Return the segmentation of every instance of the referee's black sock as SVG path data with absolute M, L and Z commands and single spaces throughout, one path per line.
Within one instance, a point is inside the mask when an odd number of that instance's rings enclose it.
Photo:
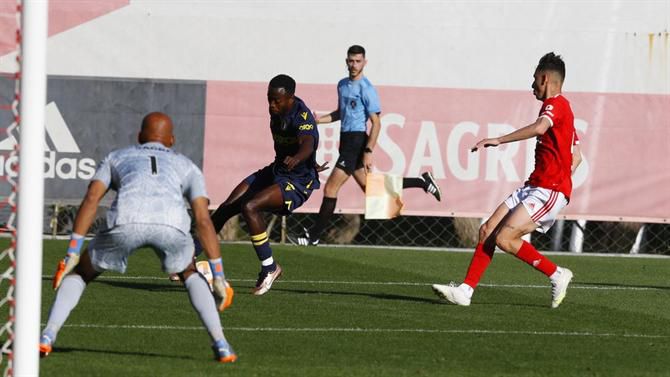
M 310 233 L 310 241 L 315 241 L 320 239 L 321 235 L 334 211 L 336 206 L 337 198 L 330 198 L 324 196 L 320 209 L 316 224 L 312 229 Z
M 417 177 L 409 178 L 411 177 L 404 177 L 403 180 L 403 189 L 410 188 L 420 188 L 425 190 L 426 183 L 424 179 Z

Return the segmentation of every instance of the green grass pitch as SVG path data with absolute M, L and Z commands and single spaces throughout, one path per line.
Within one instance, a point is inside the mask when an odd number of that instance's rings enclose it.
M 52 354 L 40 362 L 43 376 L 647 376 L 670 375 L 670 259 L 618 258 L 561 255 L 550 258 L 574 271 L 575 279 L 561 308 L 550 310 L 550 289 L 546 277 L 512 257 L 497 253 L 469 308 L 443 304 L 431 292 L 430 284 L 461 280 L 469 263 L 470 253 L 410 250 L 274 246 L 275 258 L 285 269 L 284 275 L 267 295 L 258 298 L 249 294 L 260 266 L 251 245 L 225 244 L 222 248 L 226 275 L 236 290 L 234 304 L 221 315 L 226 336 L 238 353 L 238 363 L 224 365 L 213 362 L 208 339 L 180 283 L 171 283 L 160 270 L 158 260 L 150 250 L 142 250 L 131 257 L 127 275 L 105 274 L 89 286 L 61 332 Z M 50 277 L 66 246 L 66 241 L 45 241 L 42 316 L 44 323 L 54 295 Z

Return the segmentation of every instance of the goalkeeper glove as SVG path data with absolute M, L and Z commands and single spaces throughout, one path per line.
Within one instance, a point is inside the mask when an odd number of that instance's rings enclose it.
M 222 312 L 232 304 L 234 293 L 233 289 L 228 282 L 223 279 L 219 277 L 220 278 L 214 278 L 212 282 L 212 286 L 215 297 L 215 301 L 219 312 Z
M 223 267 L 221 257 L 216 259 L 210 259 L 209 264 L 213 279 L 212 280 L 212 288 L 215 296 L 217 307 L 220 312 L 229 307 L 232 303 L 234 292 L 232 288 L 224 277 Z

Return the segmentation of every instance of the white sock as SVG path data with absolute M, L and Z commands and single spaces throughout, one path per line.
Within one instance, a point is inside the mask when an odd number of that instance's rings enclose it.
M 218 340 L 225 339 L 222 328 L 218 311 L 217 310 L 214 298 L 205 279 L 200 274 L 194 273 L 188 277 L 184 283 L 189 295 L 189 298 L 193 307 L 196 311 L 207 330 L 213 343 Z
M 68 317 L 70 313 L 76 306 L 86 287 L 86 284 L 79 274 L 70 274 L 64 278 L 58 290 L 50 311 L 46 326 L 42 334 L 48 336 L 54 342 L 58 332 Z
M 274 261 L 272 256 L 262 261 L 261 264 L 263 266 L 271 266 L 274 262 Z
M 557 266 L 557 268 L 555 272 L 550 276 L 550 280 L 553 280 L 551 281 L 558 279 L 561 275 L 563 271 L 563 269 L 562 268 Z

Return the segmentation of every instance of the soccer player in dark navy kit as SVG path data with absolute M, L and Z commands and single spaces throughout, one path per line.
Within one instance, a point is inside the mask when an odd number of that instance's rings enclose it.
M 301 99 L 294 95 L 296 84 L 291 77 L 282 74 L 275 77 L 270 81 L 267 94 L 270 117 L 270 127 L 274 141 L 275 159 L 271 164 L 252 174 L 241 182 L 211 216 L 216 232 L 220 232 L 227 220 L 240 212 L 249 227 L 252 243 L 261 262 L 261 270 L 253 294 L 262 295 L 270 289 L 274 281 L 282 275 L 282 267 L 274 261 L 262 212 L 270 212 L 284 215 L 288 215 L 303 204 L 320 185 L 317 172 L 316 151 L 319 140 L 318 131 L 312 113 Z

